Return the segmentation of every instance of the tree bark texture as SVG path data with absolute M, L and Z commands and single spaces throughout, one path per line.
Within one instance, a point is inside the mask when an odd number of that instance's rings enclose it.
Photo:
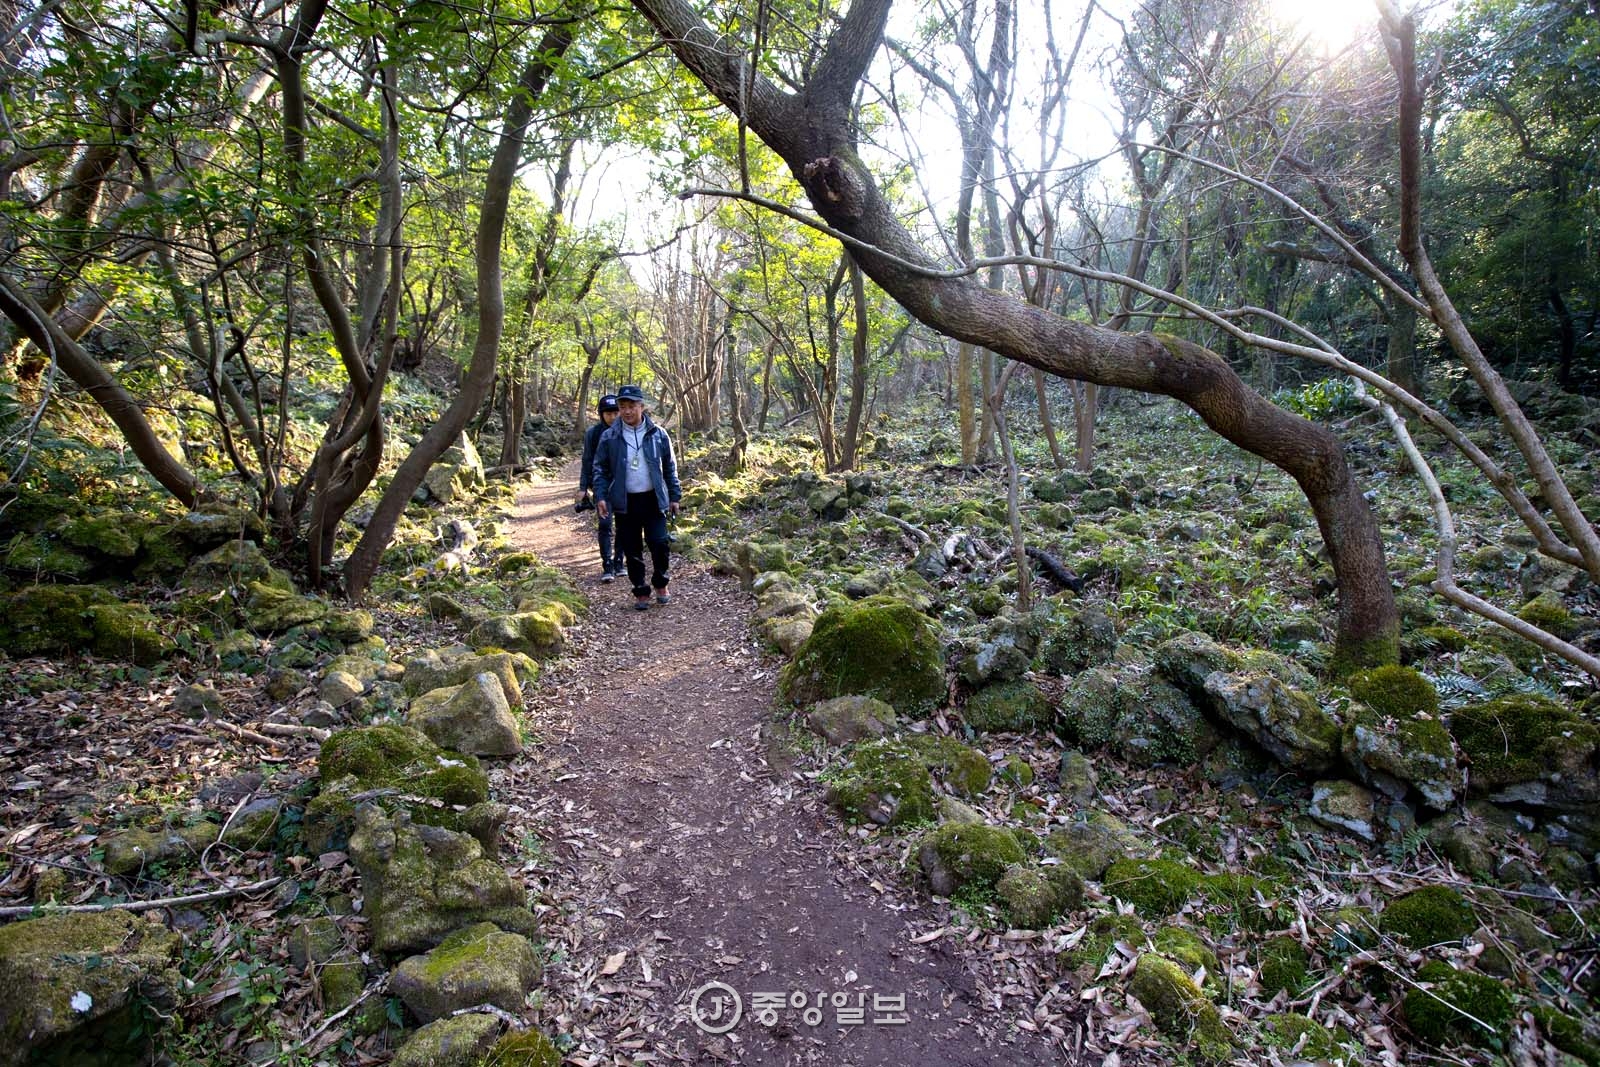
M 742 111 L 749 127 L 787 162 L 825 222 L 863 245 L 850 249 L 865 272 L 917 319 L 946 334 L 1062 377 L 1162 394 L 1182 400 L 1228 440 L 1282 468 L 1295 479 L 1313 507 L 1339 582 L 1337 661 L 1343 666 L 1395 661 L 1398 654 L 1398 616 L 1377 525 L 1351 473 L 1338 440 L 1330 431 L 1278 408 L 1246 386 L 1220 356 L 1196 344 L 1148 333 L 1125 334 L 1066 319 L 965 278 L 945 276 L 902 226 L 857 157 L 850 120 L 852 93 L 882 40 L 891 0 L 856 0 L 847 11 L 805 86 L 789 95 L 764 78 L 751 78 L 742 95 L 743 51 L 715 33 L 682 0 L 632 0 L 682 62 L 732 111 Z

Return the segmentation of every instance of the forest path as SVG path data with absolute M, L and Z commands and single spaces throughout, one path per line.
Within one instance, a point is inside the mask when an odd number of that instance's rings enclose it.
M 843 834 L 821 806 L 816 785 L 793 774 L 766 731 L 779 663 L 764 653 L 745 624 L 749 602 L 736 583 L 674 560 L 671 605 L 636 613 L 625 580 L 601 585 L 592 512 L 575 515 L 576 463 L 559 477 L 522 490 L 514 519 L 514 542 L 574 576 L 593 603 L 566 656 L 544 675 L 528 708 L 539 741 L 502 774 L 501 791 L 545 843 L 535 869 L 547 878 L 545 924 L 555 956 L 545 975 L 544 1024 L 579 1041 L 568 1062 L 889 1065 L 1044 1064 L 1062 1062 L 1042 1039 L 979 1007 L 1003 1000 L 963 958 L 961 939 L 951 933 L 917 945 L 911 918 L 930 928 L 932 909 L 855 865 Z M 710 1034 L 690 1019 L 696 991 L 709 982 L 725 983 L 742 1001 L 742 1019 L 726 1034 Z M 783 1004 L 773 1026 L 757 1019 L 757 992 L 804 996 L 805 1008 Z M 862 1023 L 840 1026 L 834 993 L 849 1011 L 862 1001 Z M 697 1001 L 705 1017 L 733 999 L 713 990 Z M 902 997 L 904 1010 L 890 1013 L 876 997 Z

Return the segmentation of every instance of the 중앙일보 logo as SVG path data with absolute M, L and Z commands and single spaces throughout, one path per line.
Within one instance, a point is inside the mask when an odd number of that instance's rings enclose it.
M 750 994 L 748 1014 L 759 1025 L 770 1028 L 782 1021 L 807 1027 L 827 1025 L 842 1027 L 869 1025 L 904 1025 L 909 1022 L 905 994 L 867 993 L 856 991 L 809 991 L 796 989 L 785 991 L 755 991 Z M 712 981 L 701 986 L 692 993 L 688 1008 L 691 1020 L 698 1029 L 710 1034 L 728 1033 L 746 1017 L 746 1002 L 737 990 L 724 982 Z

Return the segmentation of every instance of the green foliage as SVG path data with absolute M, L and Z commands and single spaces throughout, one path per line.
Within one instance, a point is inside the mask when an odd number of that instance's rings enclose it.
M 1355 413 L 1361 409 L 1359 402 L 1356 398 L 1354 381 L 1348 378 L 1323 378 L 1292 391 L 1287 391 L 1277 394 L 1274 399 L 1282 406 L 1308 419 L 1322 421 Z
M 1442 886 L 1426 886 L 1391 901 L 1381 915 L 1381 930 L 1415 947 L 1459 941 L 1476 928 L 1477 920 L 1471 905 L 1456 890 Z
M 1512 997 L 1503 984 L 1495 979 L 1469 971 L 1459 971 L 1439 960 L 1423 964 L 1417 975 L 1425 987 L 1412 989 L 1404 996 L 1403 1005 L 1407 1025 L 1423 1041 L 1436 1045 L 1452 1042 L 1465 1043 L 1488 1049 L 1504 1048 L 1504 1032 L 1513 1012 Z

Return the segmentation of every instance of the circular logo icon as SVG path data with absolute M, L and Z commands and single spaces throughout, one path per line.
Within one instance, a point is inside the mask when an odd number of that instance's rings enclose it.
M 732 1030 L 742 1018 L 742 1000 L 738 992 L 728 985 L 719 981 L 711 981 L 694 991 L 689 1006 L 690 1016 L 695 1026 L 707 1034 L 721 1034 Z

